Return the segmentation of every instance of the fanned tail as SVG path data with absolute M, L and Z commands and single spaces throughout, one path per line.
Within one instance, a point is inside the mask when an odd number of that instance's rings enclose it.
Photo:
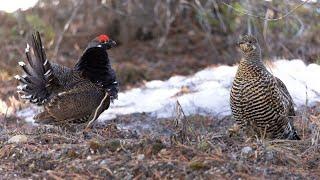
M 20 85 L 17 88 L 20 95 L 22 99 L 26 99 L 35 104 L 40 105 L 45 103 L 50 94 L 50 85 L 51 87 L 53 82 L 54 76 L 52 72 L 52 68 L 50 62 L 47 60 L 45 52 L 41 41 L 40 34 L 41 33 L 37 32 L 32 35 L 32 47 L 34 54 L 34 58 L 32 57 L 29 44 L 27 44 L 25 51 L 27 62 L 22 62 L 24 61 L 19 62 L 19 66 L 21 67 L 25 74 L 21 76 L 16 74 L 15 78 L 20 81 Z

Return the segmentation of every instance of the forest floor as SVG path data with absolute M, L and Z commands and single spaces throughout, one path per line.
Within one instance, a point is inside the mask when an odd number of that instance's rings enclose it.
M 210 116 L 195 116 L 164 119 L 156 119 L 149 114 L 133 114 L 119 117 L 111 121 L 96 124 L 93 129 L 85 130 L 83 124 L 71 127 L 61 127 L 38 125 L 32 125 L 15 116 L 14 111 L 30 105 L 19 102 L 15 91 L 17 83 L 11 76 L 15 74 L 0 73 L 0 99 L 13 109 L 13 113 L 7 116 L 3 114 L 0 115 L 0 176 L 5 179 L 25 178 L 40 179 L 93 179 L 144 179 L 148 178 L 157 179 L 210 179 L 214 178 L 243 179 L 259 179 L 263 178 L 278 179 L 300 179 L 304 178 L 315 179 L 320 179 L 320 156 L 319 133 L 320 105 L 300 112 L 295 122 L 297 129 L 303 140 L 299 141 L 276 140 L 272 141 L 247 138 L 242 134 L 233 133 L 229 130 L 234 122 L 230 117 L 218 118 Z M 209 53 L 211 48 L 200 44 L 187 47 L 182 45 L 180 49 L 165 48 L 155 52 L 148 43 L 138 46 L 133 43 L 123 47 L 119 47 L 110 53 L 122 84 L 121 90 L 127 89 L 140 84 L 145 80 L 168 78 L 175 74 L 188 75 L 212 64 L 230 64 L 234 62 L 228 62 L 234 54 L 227 53 L 236 50 L 230 45 L 228 52 L 221 46 L 218 54 L 223 54 L 223 58 L 214 53 Z M 14 68 L 11 72 L 17 72 Z
M 243 179 L 259 179 L 263 178 L 272 179 L 320 179 L 320 173 L 319 122 L 320 112 L 319 106 L 302 111 L 303 118 L 296 117 L 295 124 L 302 139 L 301 141 L 278 140 L 258 140 L 254 138 L 247 138 L 242 134 L 228 130 L 234 124 L 230 117 L 220 119 L 208 116 L 192 116 L 188 117 L 180 116 L 169 119 L 156 119 L 148 114 L 135 114 L 119 117 L 111 121 L 96 124 L 92 129 L 84 129 L 83 125 L 68 127 L 59 127 L 29 124 L 15 117 L 1 117 L 0 146 L 0 170 L 2 178 L 9 179 L 17 178 L 48 179 L 68 179 L 72 178 L 83 179 L 144 179 L 148 178 L 157 179 L 170 179 L 174 178 L 191 179 L 210 179 L 214 178 Z

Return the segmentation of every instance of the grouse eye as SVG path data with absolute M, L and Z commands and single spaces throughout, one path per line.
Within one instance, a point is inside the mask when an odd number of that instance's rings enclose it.
M 252 42 L 250 39 L 249 43 L 251 44 Z

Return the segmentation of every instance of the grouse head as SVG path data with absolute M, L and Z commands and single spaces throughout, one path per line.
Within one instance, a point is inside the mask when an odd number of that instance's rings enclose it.
M 104 34 L 100 35 L 92 40 L 89 44 L 87 48 L 92 47 L 100 47 L 106 50 L 110 49 L 116 46 L 116 42 L 114 40 L 110 39 L 108 35 L 107 35 Z
M 240 38 L 237 44 L 242 52 L 242 53 L 247 54 L 252 54 L 259 53 L 260 55 L 260 47 L 257 40 L 254 36 L 248 35 L 244 35 L 244 36 Z
M 82 56 L 80 58 L 74 68 L 80 72 L 81 72 L 82 76 L 89 79 L 94 83 L 102 84 L 104 86 L 108 86 L 109 82 L 110 84 L 112 79 L 114 75 L 114 72 L 111 67 L 110 62 L 107 51 L 108 50 L 116 46 L 116 42 L 110 39 L 108 35 L 102 34 L 90 41 Z

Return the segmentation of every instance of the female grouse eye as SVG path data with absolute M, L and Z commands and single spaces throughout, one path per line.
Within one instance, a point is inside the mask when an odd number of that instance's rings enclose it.
M 250 39 L 249 43 L 251 44 L 252 42 Z

